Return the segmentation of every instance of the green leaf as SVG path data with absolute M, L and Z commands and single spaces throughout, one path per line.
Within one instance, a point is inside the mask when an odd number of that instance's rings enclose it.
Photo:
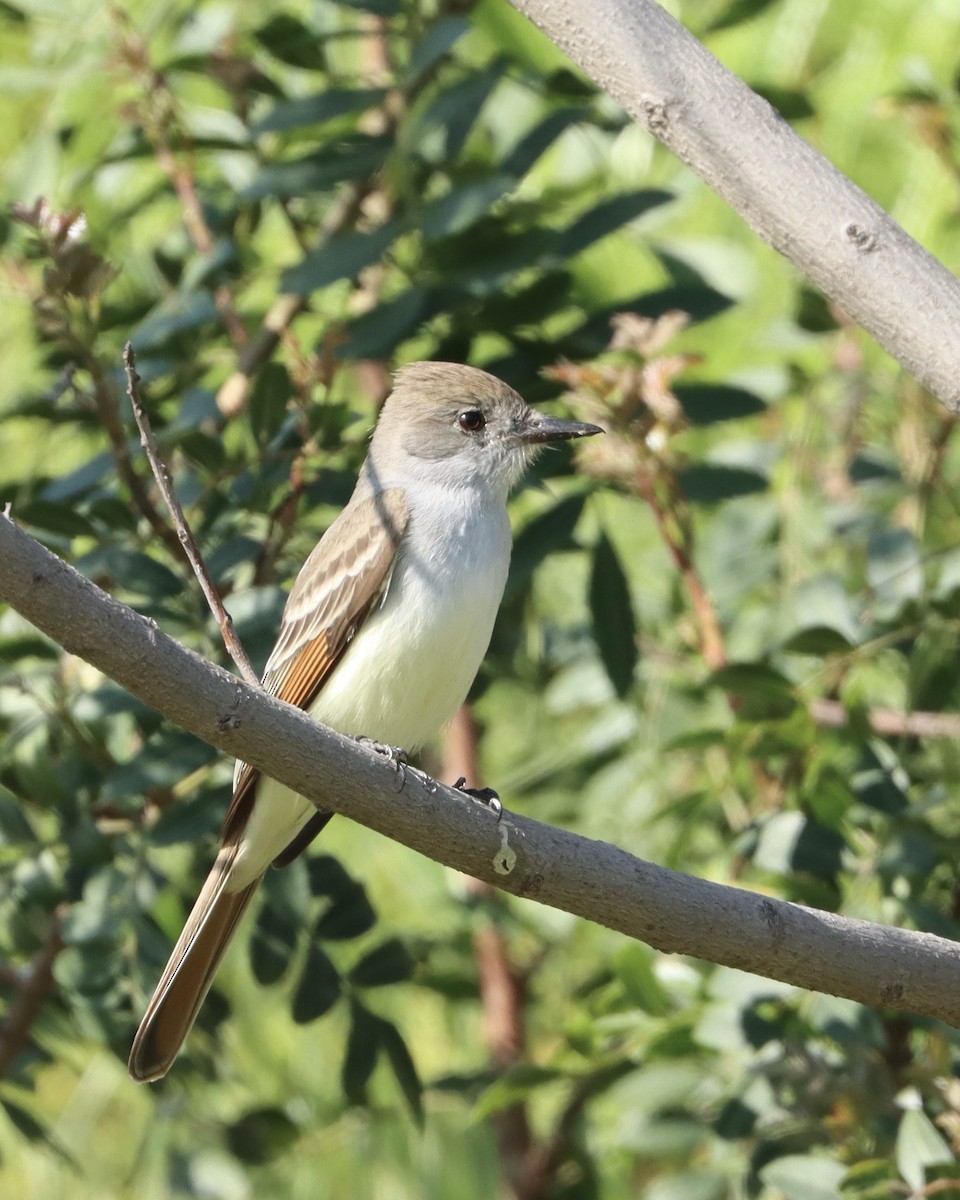
M 510 175 L 495 174 L 477 182 L 458 187 L 440 198 L 429 203 L 421 210 L 419 226 L 424 237 L 428 240 L 443 238 L 459 233 L 468 228 L 487 214 L 493 205 L 514 188 L 514 180 Z
M 292 1120 L 279 1108 L 263 1107 L 249 1111 L 226 1128 L 226 1139 L 232 1153 L 240 1162 L 256 1165 L 264 1164 L 288 1152 L 299 1136 L 299 1130 Z
M 104 581 L 127 592 L 146 597 L 154 600 L 179 596 L 184 588 L 184 580 L 163 564 L 143 553 L 113 545 L 102 545 L 77 559 L 76 568 L 91 579 Z
M 558 1069 L 526 1064 L 522 1064 L 510 1068 L 493 1082 L 486 1090 L 475 1105 L 473 1113 L 474 1118 L 482 1120 L 497 1112 L 526 1101 L 534 1091 L 557 1080 L 560 1076 Z
M 71 536 L 95 536 L 95 531 L 88 519 L 68 505 L 41 500 L 37 500 L 16 506 L 15 516 L 18 521 L 49 533 Z
M 254 38 L 267 52 L 280 61 L 295 67 L 321 71 L 325 65 L 325 46 L 322 38 L 297 18 L 289 14 L 281 13 L 273 17 L 253 32 Z
M 157 822 L 147 829 L 145 836 L 151 846 L 160 847 L 188 843 L 196 845 L 208 840 L 212 842 L 216 835 L 229 799 L 227 788 L 222 788 L 222 804 L 212 803 L 217 798 L 208 790 L 199 795 L 179 800 L 164 810 Z
M 909 530 L 902 528 L 888 528 L 871 533 L 868 541 L 867 558 L 867 578 L 874 595 L 874 608 L 878 615 L 894 616 L 906 602 L 917 599 L 922 595 L 924 583 L 919 552 L 915 537 Z
M 366 1088 L 373 1071 L 381 1046 L 381 1034 L 384 1023 L 377 1019 L 362 1005 L 354 1000 L 350 1005 L 351 1023 L 341 1075 L 343 1091 L 352 1104 L 364 1104 L 366 1099 Z
M 844 1197 L 856 1200 L 887 1200 L 896 1193 L 899 1180 L 895 1166 L 888 1158 L 863 1160 L 851 1166 L 844 1176 L 841 1185 L 841 1191 Z
M 631 687 L 638 658 L 636 628 L 631 598 L 627 579 L 615 550 L 605 535 L 601 535 L 593 550 L 589 592 L 589 600 L 593 623 L 593 634 L 604 666 L 618 696 L 624 697 Z
M 812 1156 L 786 1155 L 775 1159 L 760 1169 L 759 1174 L 765 1185 L 780 1192 L 786 1200 L 841 1200 L 840 1183 L 846 1169 L 841 1163 Z
M 260 908 L 249 945 L 251 967 L 258 982 L 267 985 L 277 982 L 287 970 L 297 943 L 297 929 L 288 913 L 267 900 Z
M 819 657 L 825 657 L 848 652 L 851 648 L 851 643 L 843 634 L 836 630 L 824 625 L 814 625 L 792 635 L 782 643 L 782 649 L 789 652 Z
M 691 424 L 699 426 L 757 415 L 766 411 L 767 405 L 756 395 L 741 388 L 716 384 L 675 385 L 673 390 Z
M 618 229 L 654 208 L 664 204 L 674 198 L 669 192 L 655 189 L 646 189 L 620 195 L 603 201 L 578 218 L 561 231 L 556 248 L 556 254 L 561 262 L 573 257 Z
M 250 133 L 254 136 L 318 124 L 341 116 L 361 112 L 381 103 L 388 93 L 386 88 L 354 88 L 332 87 L 315 94 L 279 103 L 262 118 L 251 125 Z
M 342 7 L 364 11 L 378 15 L 388 17 L 398 14 L 401 10 L 401 0 L 334 0 Z
M 863 485 L 892 483 L 902 483 L 902 475 L 893 455 L 874 450 L 863 450 L 853 456 L 848 471 L 851 482 Z
M 36 843 L 37 836 L 25 812 L 22 804 L 4 789 L 0 787 L 0 847 Z
M 954 1157 L 945 1140 L 926 1114 L 918 1108 L 909 1108 L 903 1113 L 897 1133 L 895 1152 L 896 1163 L 901 1175 L 916 1193 L 922 1191 L 926 1183 L 926 1168 L 938 1164 L 953 1163 Z
M 431 316 L 437 307 L 434 296 L 427 288 L 414 286 L 347 323 L 344 328 L 344 341 L 338 344 L 336 350 L 337 356 L 344 360 L 391 357 L 396 346 L 416 331 L 419 326 Z
M 421 39 L 413 46 L 408 67 L 408 87 L 417 81 L 427 71 L 448 54 L 459 39 L 471 29 L 470 21 L 462 17 L 452 17 L 431 23 Z
M 743 468 L 716 464 L 701 463 L 685 468 L 678 473 L 678 480 L 685 496 L 694 503 L 714 504 L 738 497 L 757 493 L 768 489 L 768 480 L 756 471 Z
M 265 445 L 271 441 L 283 424 L 287 414 L 287 407 L 294 390 L 287 370 L 281 363 L 267 362 L 257 373 L 248 406 L 251 429 L 259 445 Z
M 807 119 L 816 115 L 816 111 L 807 94 L 797 89 L 781 87 L 765 83 L 754 82 L 749 85 L 761 96 L 769 102 L 786 121 L 797 121 Z
M 839 575 L 831 572 L 809 577 L 796 585 L 790 592 L 786 617 L 786 634 L 785 647 L 800 653 L 822 654 L 841 653 L 850 649 L 862 640 L 864 629 L 856 614 L 850 597 Z M 792 624 L 796 632 L 789 632 Z
M 859 802 L 877 811 L 893 816 L 898 816 L 909 810 L 910 799 L 896 781 L 893 767 L 880 762 L 871 746 L 866 746 L 853 779 L 853 788 Z
M 520 139 L 503 161 L 501 169 L 506 175 L 518 180 L 524 176 L 534 164 L 560 136 L 575 124 L 585 120 L 585 111 L 579 107 L 567 107 L 553 112 Z
M 411 135 L 411 151 L 428 163 L 448 164 L 457 158 L 485 104 L 505 73 L 503 63 L 496 62 L 489 67 L 473 72 L 466 80 L 445 88 L 423 113 Z
M 813 288 L 801 286 L 798 290 L 795 319 L 798 326 L 805 331 L 816 334 L 836 331 L 838 322 L 825 297 Z
M 793 686 L 781 673 L 762 663 L 732 663 L 714 672 L 710 679 L 712 685 L 722 688 L 739 702 L 737 713 L 743 720 L 778 720 L 789 716 L 795 709 L 798 703 Z
M 405 1040 L 392 1023 L 383 1020 L 379 1022 L 378 1037 L 416 1124 L 422 1128 L 424 1121 L 422 1097 L 422 1085 L 415 1064 Z
M 629 1002 L 643 1011 L 655 1016 L 664 1016 L 670 1012 L 672 1007 L 668 994 L 657 978 L 653 969 L 654 953 L 647 947 L 636 943 L 622 947 L 614 959 L 614 971 L 623 988 Z
M 763 869 L 786 875 L 800 870 L 821 879 L 834 880 L 840 869 L 845 842 L 837 832 L 811 820 L 799 812 L 780 812 L 762 821 L 756 848 L 752 856 L 754 864 Z
M 332 189 L 339 183 L 375 174 L 381 167 L 393 143 L 388 137 L 355 135 L 300 158 L 271 164 L 262 168 L 242 191 L 244 199 L 253 200 L 269 197 L 284 198 L 303 196 Z
M 346 940 L 358 937 L 370 930 L 376 924 L 376 915 L 361 884 L 353 882 L 350 886 L 339 893 L 325 912 L 321 914 L 314 927 L 313 936 L 320 940 Z
M 101 799 L 132 810 L 139 810 L 144 794 L 172 788 L 191 772 L 217 758 L 215 750 L 186 732 L 170 727 L 163 727 L 151 737 L 133 758 L 105 771 L 102 778 Z
M 573 544 L 573 533 L 583 508 L 585 496 L 579 492 L 564 498 L 545 512 L 534 518 L 523 528 L 515 539 L 507 588 L 508 597 L 517 596 L 527 589 L 535 569 L 549 554 L 560 549 L 570 548 Z
M 200 291 L 187 294 L 177 294 L 162 301 L 130 334 L 130 339 L 138 353 L 143 349 L 159 347 L 178 334 L 188 331 L 198 331 L 201 327 L 217 320 L 218 314 L 212 297 L 208 292 Z
M 34 1116 L 21 1106 L 8 1099 L 0 1099 L 0 1103 L 9 1119 L 19 1133 L 30 1141 L 46 1142 L 48 1138 L 47 1130 Z
M 333 963 L 320 946 L 311 940 L 305 964 L 293 998 L 292 1015 L 295 1022 L 302 1024 L 315 1020 L 325 1014 L 335 1005 L 341 994 L 342 988 L 340 976 Z
M 98 485 L 115 470 L 115 461 L 112 454 L 106 452 L 91 459 L 78 468 L 52 481 L 43 488 L 42 494 L 43 500 L 53 503 L 59 503 L 76 499 L 85 494 Z
M 309 858 L 307 864 L 310 891 L 313 896 L 340 897 L 349 896 L 358 885 L 337 859 L 330 855 L 321 854 Z
M 405 222 L 399 219 L 393 219 L 370 231 L 354 231 L 335 237 L 318 249 L 307 254 L 300 263 L 284 272 L 281 277 L 280 286 L 283 292 L 305 295 L 340 279 L 354 277 L 364 268 L 378 262 L 403 230 Z
M 409 978 L 413 969 L 413 962 L 405 946 L 396 938 L 390 938 L 366 954 L 349 973 L 350 982 L 359 987 L 371 987 L 396 984 Z

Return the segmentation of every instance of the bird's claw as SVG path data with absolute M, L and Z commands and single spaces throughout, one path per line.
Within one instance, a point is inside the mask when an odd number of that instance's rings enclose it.
M 355 735 L 354 739 L 358 744 L 387 759 L 396 769 L 402 780 L 405 780 L 405 771 L 408 761 L 407 752 L 401 747 L 393 746 L 383 743 L 362 735 Z
M 459 791 L 487 807 L 494 812 L 499 823 L 503 813 L 503 805 L 497 792 L 491 788 L 469 788 L 465 786 L 466 777 L 461 776 L 453 786 Z

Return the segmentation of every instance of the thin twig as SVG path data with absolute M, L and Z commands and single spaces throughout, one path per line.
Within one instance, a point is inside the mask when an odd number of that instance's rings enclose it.
M 713 603 L 694 565 L 690 543 L 693 537 L 688 527 L 672 528 L 669 513 L 659 498 L 653 479 L 647 471 L 641 470 L 635 474 L 635 488 L 647 503 L 657 523 L 664 544 L 673 559 L 688 595 L 695 616 L 700 638 L 700 648 L 703 659 L 711 670 L 718 670 L 726 665 L 727 659 L 724 636 Z M 673 516 L 676 522 L 676 507 L 683 501 L 675 487 Z
M 906 712 L 884 708 L 869 708 L 863 714 L 872 731 L 882 736 L 945 739 L 960 739 L 960 715 L 924 711 Z M 816 699 L 809 702 L 808 709 L 813 720 L 819 725 L 841 729 L 850 723 L 850 715 L 841 702 L 828 699 Z
M 136 509 L 147 521 L 154 532 L 172 552 L 177 550 L 177 539 L 151 500 L 146 484 L 134 468 L 120 414 L 119 399 L 111 382 L 107 380 L 100 360 L 93 352 L 78 342 L 76 348 L 83 364 L 90 376 L 93 386 L 93 398 L 99 420 L 109 439 L 113 456 L 119 477 L 128 489 Z
M 201 553 L 176 494 L 168 467 L 162 458 L 141 397 L 134 350 L 131 343 L 126 342 L 123 357 L 128 392 L 140 434 L 141 444 L 148 458 L 155 478 L 173 521 L 179 543 L 187 557 L 199 582 L 212 613 L 217 621 L 225 647 L 245 680 L 256 686 L 258 678 L 235 631 L 232 618 L 225 608 L 208 572 Z

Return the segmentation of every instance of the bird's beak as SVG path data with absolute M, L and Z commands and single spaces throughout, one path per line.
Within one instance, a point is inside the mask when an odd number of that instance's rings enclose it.
M 580 422 L 557 419 L 532 412 L 526 419 L 518 432 L 518 439 L 522 445 L 530 445 L 590 436 L 604 432 L 599 426 Z

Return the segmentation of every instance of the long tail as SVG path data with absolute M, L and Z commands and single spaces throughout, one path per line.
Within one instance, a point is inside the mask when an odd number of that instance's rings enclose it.
M 128 1063 L 129 1074 L 137 1082 L 155 1081 L 166 1074 L 192 1026 L 239 920 L 260 883 L 261 876 L 239 891 L 228 891 L 226 885 L 237 847 L 222 847 L 177 942 L 135 1037 Z

